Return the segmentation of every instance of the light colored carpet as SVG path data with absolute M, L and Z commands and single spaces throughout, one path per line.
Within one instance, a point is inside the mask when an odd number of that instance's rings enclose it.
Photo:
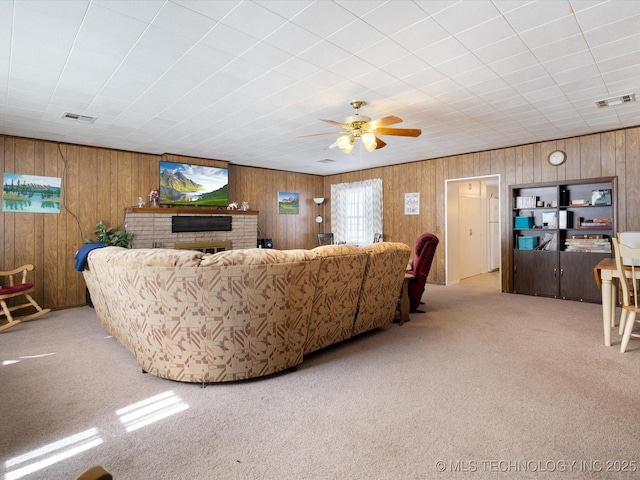
M 99 326 L 93 310 L 86 307 L 57 312 L 0 333 L 0 452 L 4 479 L 73 479 L 90 466 L 101 464 L 118 480 L 159 479 L 364 479 L 499 478 L 638 478 L 640 443 L 639 427 L 635 425 L 640 395 L 640 340 L 632 340 L 627 354 L 619 353 L 619 336 L 613 333 L 614 347 L 604 347 L 600 305 L 500 293 L 493 287 L 463 283 L 449 287 L 426 285 L 424 314 L 411 314 L 411 321 L 403 326 L 391 325 L 308 356 L 300 368 L 258 380 L 206 386 L 178 383 L 142 374 L 131 355 Z M 156 400 L 145 408 L 165 416 L 129 432 L 132 422 L 121 409 L 152 398 Z M 618 473 L 625 467 L 636 473 Z

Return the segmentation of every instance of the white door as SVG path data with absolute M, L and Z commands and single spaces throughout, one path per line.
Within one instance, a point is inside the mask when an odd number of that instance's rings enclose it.
M 459 199 L 459 218 L 460 226 L 459 230 L 460 240 L 460 257 L 459 270 L 461 279 L 487 272 L 486 271 L 486 257 L 485 220 L 481 214 L 483 210 L 482 205 L 482 199 L 479 197 L 461 195 Z

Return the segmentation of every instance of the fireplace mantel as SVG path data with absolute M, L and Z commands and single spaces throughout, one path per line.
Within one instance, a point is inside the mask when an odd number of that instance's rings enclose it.
M 176 243 L 230 241 L 233 249 L 246 248 L 253 248 L 257 247 L 258 217 L 258 211 L 229 210 L 220 208 L 209 207 L 130 207 L 125 209 L 125 231 L 133 233 L 132 242 L 132 248 L 173 248 Z M 172 219 L 176 216 L 231 216 L 231 231 L 172 232 Z
M 258 211 L 229 210 L 224 208 L 210 207 L 129 207 L 125 209 L 125 214 L 130 213 L 150 213 L 162 215 L 166 215 L 187 214 L 191 215 L 195 214 L 218 215 L 259 215 Z

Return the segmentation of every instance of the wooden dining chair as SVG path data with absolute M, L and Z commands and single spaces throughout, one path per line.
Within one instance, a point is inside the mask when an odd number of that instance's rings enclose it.
M 334 237 L 333 233 L 318 233 L 318 245 L 320 246 L 333 244 L 334 238 Z
M 112 480 L 114 477 L 101 466 L 95 466 L 86 471 L 76 479 L 79 480 Z
M 640 310 L 638 303 L 638 286 L 635 277 L 637 268 L 636 263 L 640 264 L 640 254 L 640 248 L 633 248 L 621 243 L 614 237 L 612 241 L 614 248 L 615 259 L 619 277 L 622 294 L 622 313 L 620 321 L 621 325 L 624 329 L 622 335 L 621 347 L 620 348 L 621 353 L 625 352 L 631 337 L 640 338 L 640 334 L 633 333 L 634 325 L 638 323 L 637 314 Z M 629 262 L 629 266 L 625 265 L 625 259 Z
M 27 282 L 27 272 L 35 270 L 33 264 L 27 264 L 10 271 L 0 271 L 0 304 L 2 311 L 0 314 L 0 322 L 6 319 L 6 323 L 0 323 L 0 332 L 20 323 L 37 318 L 46 313 L 50 312 L 50 309 L 42 309 L 30 294 L 35 288 L 33 283 Z M 17 317 L 12 316 L 12 312 L 26 308 L 31 306 L 35 312 Z M 15 298 L 17 303 L 9 306 L 6 301 Z M 18 302 L 27 300 L 24 304 Z

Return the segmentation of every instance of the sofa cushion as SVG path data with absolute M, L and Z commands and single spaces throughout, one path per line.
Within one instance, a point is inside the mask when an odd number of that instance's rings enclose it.
M 350 254 L 355 254 L 362 253 L 362 250 L 360 248 L 353 245 L 341 244 L 332 244 L 330 245 L 319 246 L 312 249 L 313 252 L 320 255 L 325 257 L 330 256 L 340 256 Z
M 253 248 L 249 249 L 237 249 L 224 251 L 213 254 L 204 254 L 200 263 L 200 267 L 221 266 L 246 265 L 276 264 L 281 263 L 287 263 L 312 260 L 316 258 L 315 254 L 308 250 L 280 250 L 270 249 Z
M 350 245 L 328 245 L 317 247 L 312 250 L 320 259 L 317 285 L 310 317 L 307 337 L 305 342 L 304 353 L 309 353 L 346 339 L 351 336 L 365 267 L 368 259 L 368 254 L 358 247 Z
M 358 312 L 354 327 L 354 335 L 373 329 L 392 322 L 393 320 L 403 281 L 407 263 L 411 255 L 411 248 L 406 244 L 394 242 L 380 242 L 361 248 L 370 255 L 365 271 L 358 308 Z
M 99 258 L 108 263 L 116 263 L 121 266 L 131 267 L 154 266 L 179 267 L 192 267 L 200 265 L 200 260 L 205 253 L 197 251 L 177 249 L 145 248 L 147 249 L 129 249 L 111 246 L 91 251 L 88 258 Z

